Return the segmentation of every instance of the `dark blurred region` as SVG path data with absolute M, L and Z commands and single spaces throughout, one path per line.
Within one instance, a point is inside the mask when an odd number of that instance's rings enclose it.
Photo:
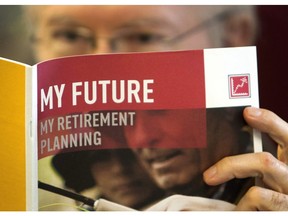
M 260 33 L 256 44 L 258 52 L 259 85 L 260 97 L 260 106 L 272 110 L 288 122 L 288 108 L 287 110 L 288 93 L 287 89 L 288 71 L 287 57 L 288 51 L 288 15 L 288 6 L 282 6 L 278 5 L 276 6 L 258 6 L 258 12 L 260 24 Z
M 288 76 L 287 56 L 288 48 L 288 15 L 288 6 L 283 6 L 279 5 L 275 6 L 271 5 L 266 5 L 264 6 L 257 6 L 257 12 L 259 16 L 260 32 L 256 43 L 258 52 L 259 83 L 260 97 L 260 106 L 272 110 L 288 122 L 288 118 L 287 104 L 288 98 L 287 84 Z M 21 16 L 21 7 L 15 5 L 11 6 L 3 5 L 0 8 L 0 56 L 25 63 L 32 64 L 34 63 L 32 55 L 31 46 L 23 18 Z
M 0 57 L 2 57 L 29 64 L 33 64 L 34 62 L 32 55 L 31 45 L 29 41 L 27 29 L 25 25 L 25 20 L 23 19 L 21 6 L 13 5 L 1 5 L 0 8 Z

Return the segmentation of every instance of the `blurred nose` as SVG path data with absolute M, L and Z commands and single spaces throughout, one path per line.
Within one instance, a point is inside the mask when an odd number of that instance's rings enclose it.
M 110 53 L 114 52 L 113 47 L 112 48 L 111 43 L 109 39 L 105 38 L 99 38 L 97 41 L 96 46 L 94 52 L 94 54 L 101 54 Z
M 130 140 L 130 146 L 138 148 L 153 147 L 159 147 L 159 145 L 162 139 L 161 138 L 162 136 L 161 129 L 157 123 L 153 121 L 153 117 L 152 117 L 148 114 L 140 111 L 136 113 L 136 118 L 134 126 L 130 128 L 130 130 L 127 136 L 128 136 L 128 143 Z

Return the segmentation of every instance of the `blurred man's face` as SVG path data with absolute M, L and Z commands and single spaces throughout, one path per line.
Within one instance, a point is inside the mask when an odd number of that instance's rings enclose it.
M 205 114 L 205 110 L 163 110 L 161 111 L 136 111 L 134 125 L 130 127 L 125 127 L 125 135 L 130 146 L 134 147 L 139 158 L 158 184 L 160 186 L 165 189 L 173 188 L 173 187 L 189 183 L 193 179 L 202 175 L 201 164 L 206 163 L 207 157 L 201 157 L 199 148 L 195 148 L 195 146 L 199 147 L 199 137 L 206 136 L 206 134 L 201 134 L 206 122 L 203 123 L 203 117 L 200 116 Z M 200 143 L 201 145 L 205 145 L 207 143 Z
M 135 152 L 150 174 L 161 188 L 174 191 L 188 184 L 189 188 L 197 191 L 201 187 L 202 172 L 214 163 L 225 156 L 233 154 L 234 150 L 238 148 L 237 137 L 234 130 L 231 126 L 231 123 L 220 116 L 217 112 L 207 113 L 207 146 L 203 148 L 195 147 L 195 143 L 199 142 L 199 137 L 206 136 L 203 132 L 203 119 L 199 116 L 203 115 L 203 111 L 199 110 L 166 110 L 162 111 L 136 111 L 134 126 L 129 127 L 125 127 L 125 134 L 128 144 L 133 147 Z M 171 147 L 173 148 L 165 148 L 165 146 Z
M 96 53 L 125 52 L 154 51 L 184 49 L 197 49 L 209 47 L 209 43 L 207 31 L 203 29 L 195 34 L 191 37 L 183 38 L 179 43 L 171 45 L 162 42 L 180 34 L 195 26 L 200 22 L 192 9 L 182 6 L 45 6 L 41 11 L 41 15 L 39 19 L 38 26 L 35 36 L 36 40 L 36 54 L 39 61 L 61 56 Z

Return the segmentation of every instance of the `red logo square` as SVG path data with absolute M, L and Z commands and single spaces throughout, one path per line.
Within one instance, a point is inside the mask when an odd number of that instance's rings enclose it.
M 250 78 L 249 74 L 245 75 L 241 74 L 243 75 L 229 75 L 229 82 L 230 94 L 230 98 L 248 97 L 250 97 Z

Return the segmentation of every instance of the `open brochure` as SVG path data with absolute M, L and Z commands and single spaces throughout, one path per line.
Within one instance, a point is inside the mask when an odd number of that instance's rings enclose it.
M 215 189 L 203 184 L 202 172 L 221 158 L 230 155 L 262 151 L 261 135 L 247 126 L 242 116 L 243 109 L 248 106 L 259 107 L 256 47 L 240 47 L 238 48 L 227 48 L 165 52 L 89 55 L 59 58 L 47 61 L 31 66 L 0 58 L 0 92 L 1 174 L 1 194 L 6 200 L 0 204 L 0 210 L 72 210 L 79 210 L 79 200 L 41 188 L 42 183 L 90 198 L 96 202 L 106 200 L 125 206 L 129 209 L 145 209 L 145 206 L 151 206 L 169 194 L 180 194 L 224 200 L 235 203 L 245 188 L 241 182 L 230 182 Z M 125 164 L 127 176 L 122 173 L 113 177 L 115 161 L 119 164 Z M 181 180 L 184 186 L 173 186 L 173 173 L 176 169 L 180 173 L 177 177 L 189 175 Z M 126 205 L 124 201 L 136 193 L 139 199 L 138 203 Z M 93 210 L 93 204 L 84 209 Z M 188 162 L 188 166 L 180 165 Z M 118 202 L 119 196 L 123 203 Z

